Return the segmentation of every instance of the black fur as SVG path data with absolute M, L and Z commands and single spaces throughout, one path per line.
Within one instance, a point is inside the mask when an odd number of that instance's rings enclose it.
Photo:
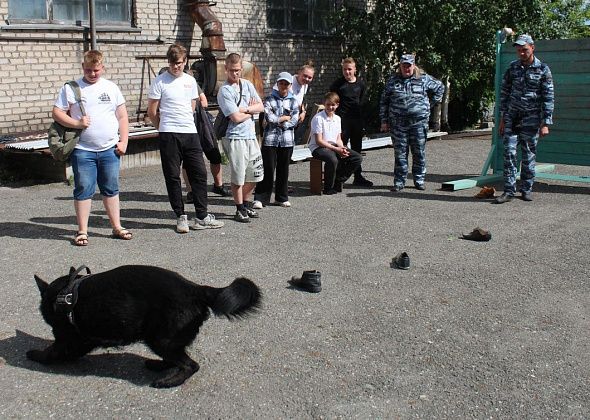
M 77 359 L 98 347 L 120 346 L 141 341 L 163 360 L 146 360 L 146 368 L 159 371 L 175 367 L 173 372 L 150 384 L 154 387 L 172 387 L 182 384 L 199 369 L 199 364 L 188 356 L 185 349 L 192 343 L 211 310 L 216 315 L 231 318 L 242 318 L 259 309 L 262 297 L 260 289 L 251 281 L 246 278 L 237 278 L 226 288 L 216 288 L 194 284 L 178 274 L 161 268 L 149 266 L 127 265 L 93 275 L 83 280 L 78 288 L 79 296 L 73 312 L 74 326 L 65 314 L 55 309 L 55 301 L 58 294 L 68 283 L 69 276 L 63 276 L 49 284 L 35 275 L 35 279 L 41 294 L 40 309 L 44 319 L 52 328 L 55 340 L 46 350 L 31 350 L 27 352 L 27 358 L 44 364 L 48 364 Z

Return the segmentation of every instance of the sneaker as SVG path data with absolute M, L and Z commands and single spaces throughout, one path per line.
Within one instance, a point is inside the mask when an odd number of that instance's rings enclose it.
M 237 210 L 234 216 L 234 220 L 235 220 L 242 223 L 250 223 L 250 219 L 248 215 L 247 214 L 243 214 L 238 210 Z
M 502 204 L 508 202 L 510 202 L 513 198 L 513 196 L 507 193 L 503 193 L 503 194 L 495 199 L 494 203 L 497 204 Z
M 225 187 L 223 185 L 219 186 L 213 185 L 212 192 L 219 195 L 223 197 L 227 197 L 231 196 L 231 192 Z
M 523 191 L 521 197 L 523 201 L 533 201 L 532 194 L 532 192 L 528 191 Z
M 343 182 L 336 181 L 334 184 L 334 190 L 337 192 L 342 192 L 343 188 Z
M 220 228 L 224 226 L 224 222 L 216 220 L 214 215 L 208 214 L 203 220 L 199 219 L 195 217 L 193 229 L 197 230 L 210 229 L 215 229 Z
M 278 206 L 284 207 L 286 208 L 291 207 L 291 203 L 289 201 L 285 201 L 283 202 L 275 202 L 274 204 Z
M 188 191 L 186 197 L 186 204 L 193 204 L 194 202 L 194 197 L 192 191 Z
M 415 187 L 417 190 L 421 190 L 421 191 L 425 190 L 425 185 L 422 183 L 417 183 L 416 182 Z
M 264 207 L 262 202 L 258 200 L 254 200 L 251 205 L 252 209 L 262 209 Z
M 327 189 L 329 190 L 324 190 L 323 193 L 325 195 L 333 195 L 338 193 L 338 191 L 334 189 Z
M 368 187 L 372 187 L 374 183 L 365 178 L 361 175 L 359 175 L 355 177 L 353 181 L 353 185 L 357 186 Z
M 189 225 L 187 215 L 182 215 L 178 217 L 176 231 L 179 233 L 188 233 L 190 229 L 189 230 Z
M 390 189 L 391 192 L 398 192 L 402 191 L 403 187 L 404 186 L 394 185 Z
M 247 216 L 250 218 L 259 218 L 259 214 L 253 209 L 248 207 L 246 209 Z

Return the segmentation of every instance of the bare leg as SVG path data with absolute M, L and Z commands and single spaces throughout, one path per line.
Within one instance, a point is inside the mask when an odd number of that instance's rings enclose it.
M 255 188 L 256 184 L 257 183 L 247 182 L 242 186 L 242 192 L 241 190 L 242 196 L 242 202 L 247 201 L 252 201 L 252 192 Z
M 92 199 L 88 199 L 86 200 L 74 200 L 74 203 L 78 228 L 78 232 L 82 232 L 87 233 L 88 231 L 88 222 L 91 209 Z
M 118 230 L 121 229 L 120 214 L 119 194 L 111 197 L 107 197 L 103 196 L 102 199 L 107 215 L 110 221 L 111 225 L 114 230 Z
M 243 191 L 244 185 L 236 185 L 232 183 L 231 186 L 232 194 L 234 201 L 235 205 L 243 204 Z
M 214 183 L 214 185 L 220 187 L 223 185 L 222 174 L 222 169 L 221 164 L 210 164 L 210 170 L 213 177 Z

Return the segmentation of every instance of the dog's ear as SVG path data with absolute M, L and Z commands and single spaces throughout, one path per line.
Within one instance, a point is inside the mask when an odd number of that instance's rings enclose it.
M 46 282 L 38 276 L 36 275 L 34 275 L 35 280 L 38 287 L 40 291 L 41 295 L 43 294 L 48 287 L 48 283 Z

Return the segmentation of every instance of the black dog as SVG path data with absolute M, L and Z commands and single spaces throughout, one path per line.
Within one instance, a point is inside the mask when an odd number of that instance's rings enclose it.
M 85 267 L 76 270 L 72 267 L 69 275 L 61 277 L 49 284 L 35 275 L 35 279 L 41 294 L 40 309 L 44 319 L 52 328 L 55 340 L 46 350 L 31 350 L 27 352 L 27 358 L 45 364 L 49 364 L 77 359 L 98 347 L 120 346 L 141 341 L 164 360 L 146 360 L 146 368 L 158 371 L 174 368 L 172 373 L 152 383 L 151 386 L 161 388 L 179 386 L 200 369 L 198 364 L 187 355 L 185 348 L 192 343 L 211 310 L 216 315 L 222 315 L 230 319 L 244 317 L 260 308 L 262 296 L 260 289 L 251 281 L 245 278 L 237 278 L 226 288 L 216 288 L 194 284 L 176 273 L 158 267 L 133 265 L 119 267 L 106 272 L 84 276 L 78 273 Z

